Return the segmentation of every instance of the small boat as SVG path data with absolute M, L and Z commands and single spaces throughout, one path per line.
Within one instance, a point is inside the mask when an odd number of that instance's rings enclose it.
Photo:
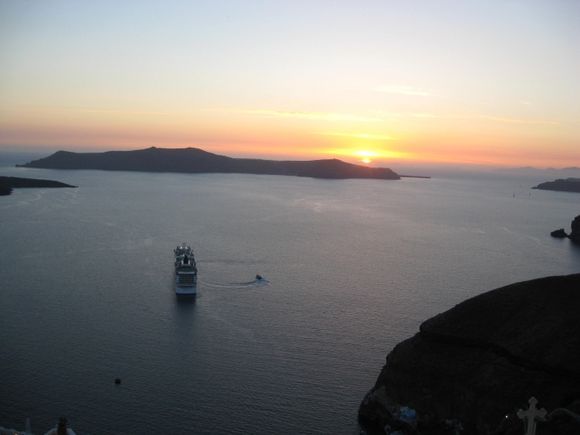
M 256 281 L 263 281 L 264 279 L 261 275 L 257 274 L 255 278 Z
M 174 249 L 175 259 L 175 291 L 177 295 L 196 295 L 197 289 L 197 267 L 192 248 L 188 244 L 183 243 Z

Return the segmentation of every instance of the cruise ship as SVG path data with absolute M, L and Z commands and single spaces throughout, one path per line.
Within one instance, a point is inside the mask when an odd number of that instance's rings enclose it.
M 175 257 L 175 290 L 177 295 L 196 295 L 197 289 L 197 268 L 192 248 L 188 244 L 183 243 L 174 249 Z

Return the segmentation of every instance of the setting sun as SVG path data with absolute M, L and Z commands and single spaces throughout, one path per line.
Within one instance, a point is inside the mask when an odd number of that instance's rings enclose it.
M 365 150 L 358 150 L 353 153 L 357 156 L 362 158 L 359 160 L 363 163 L 368 164 L 372 162 L 372 161 L 371 157 L 375 157 L 379 154 L 377 152 Z
M 365 164 L 369 164 L 375 162 L 397 159 L 397 160 L 404 159 L 408 159 L 413 156 L 410 154 L 405 152 L 397 151 L 390 149 L 370 149 L 350 148 L 347 147 L 343 148 L 334 148 L 321 150 L 317 151 L 322 154 L 337 156 L 349 160 L 357 160 Z

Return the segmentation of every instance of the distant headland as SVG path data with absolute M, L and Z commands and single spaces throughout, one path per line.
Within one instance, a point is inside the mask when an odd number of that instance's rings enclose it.
M 564 179 L 558 179 L 554 181 L 546 182 L 540 184 L 534 187 L 534 189 L 545 190 L 560 191 L 569 192 L 580 193 L 580 178 L 568 178 Z
M 111 151 L 99 153 L 79 153 L 59 151 L 47 157 L 29 162 L 18 167 L 61 169 L 85 169 L 154 172 L 207 173 L 228 173 L 278 175 L 332 179 L 369 179 L 400 180 L 400 176 L 389 168 L 375 168 L 352 164 L 336 159 L 304 161 L 280 161 L 256 159 L 235 158 L 211 153 L 198 148 L 170 149 L 152 147 L 146 149 L 131 151 Z
M 5 195 L 11 195 L 13 188 L 66 188 L 64 187 L 72 188 L 77 187 L 71 185 L 51 180 L 10 177 L 0 176 L 0 196 Z

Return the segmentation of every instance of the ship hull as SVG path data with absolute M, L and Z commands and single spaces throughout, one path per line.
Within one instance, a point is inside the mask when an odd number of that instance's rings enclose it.
M 175 287 L 175 291 L 176 295 L 181 296 L 194 296 L 197 294 L 197 290 L 196 286 L 181 287 L 177 285 Z
M 182 282 L 182 278 L 177 273 L 175 283 L 175 291 L 177 295 L 196 295 L 197 291 L 197 278 L 194 278 L 193 282 L 189 282 L 185 283 Z

